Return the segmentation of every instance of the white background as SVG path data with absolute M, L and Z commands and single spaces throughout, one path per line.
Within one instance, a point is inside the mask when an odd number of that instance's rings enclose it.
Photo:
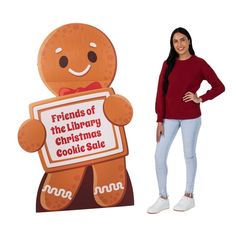
M 208 1 L 204 0 L 192 1 L 187 0 L 171 1 L 146 0 L 120 1 L 103 0 L 25 1 L 9 0 L 0 2 L 0 24 L 1 34 L 0 38 L 1 102 L 1 118 L 0 126 L 1 134 L 0 195 L 1 235 L 123 235 L 188 235 L 235 235 L 236 185 L 235 124 L 234 105 L 236 97 L 235 58 L 236 19 L 233 1 Z M 24 152 L 17 144 L 17 132 L 21 123 L 28 118 L 28 104 L 37 101 L 49 98 L 53 96 L 44 85 L 40 78 L 37 68 L 37 56 L 39 47 L 46 36 L 54 29 L 64 24 L 73 22 L 91 24 L 106 33 L 113 43 L 117 53 L 118 65 L 116 77 L 112 85 L 116 92 L 128 98 L 133 105 L 134 115 L 132 122 L 126 127 L 126 131 L 130 153 L 127 159 L 127 168 L 132 180 L 135 198 L 135 206 L 104 209 L 95 209 L 48 213 L 35 213 L 35 205 L 37 189 L 44 172 L 37 155 Z M 169 210 L 157 215 L 148 215 L 145 210 L 157 199 L 158 194 L 154 163 L 156 120 L 154 109 L 157 82 L 162 63 L 168 55 L 170 34 L 178 26 L 186 27 L 192 35 L 194 48 L 197 55 L 205 59 L 214 69 L 226 87 L 226 92 L 214 100 L 202 104 L 202 126 L 197 147 L 198 153 L 198 168 L 195 191 L 196 207 L 189 212 L 181 213 Z M 168 189 L 172 208 L 183 194 L 185 185 L 185 168 L 182 149 L 181 136 L 179 132 L 174 142 L 169 157 Z M 199 94 L 210 87 L 204 83 Z

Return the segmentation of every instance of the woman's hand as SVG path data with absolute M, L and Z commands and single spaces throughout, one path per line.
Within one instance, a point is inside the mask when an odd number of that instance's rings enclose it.
M 187 92 L 184 96 L 183 99 L 184 102 L 188 102 L 192 101 L 196 103 L 201 103 L 202 101 L 202 99 L 201 98 L 197 96 L 198 95 L 191 92 Z
M 164 132 L 164 127 L 162 122 L 158 122 L 157 130 L 156 137 L 157 142 L 159 142 L 161 137 L 162 134 L 163 136 Z

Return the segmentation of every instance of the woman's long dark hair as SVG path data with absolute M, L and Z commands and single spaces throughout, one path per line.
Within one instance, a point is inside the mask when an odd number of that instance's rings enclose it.
M 185 35 L 190 41 L 189 47 L 189 51 L 191 55 L 195 55 L 195 53 L 192 46 L 192 40 L 190 35 L 188 31 L 185 29 L 181 27 L 177 28 L 172 32 L 170 40 L 170 50 L 169 55 L 167 59 L 167 68 L 165 72 L 164 78 L 163 89 L 163 94 L 166 95 L 167 93 L 169 83 L 168 78 L 170 74 L 173 69 L 175 64 L 176 58 L 178 58 L 178 54 L 175 50 L 173 44 L 173 37 L 175 33 L 180 33 Z

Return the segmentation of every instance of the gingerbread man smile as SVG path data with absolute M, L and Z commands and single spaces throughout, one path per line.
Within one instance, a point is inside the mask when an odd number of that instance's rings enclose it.
M 79 72 L 72 70 L 74 69 L 69 68 L 68 71 L 70 73 L 73 75 L 80 77 L 88 73 L 91 67 L 90 63 L 83 71 Z

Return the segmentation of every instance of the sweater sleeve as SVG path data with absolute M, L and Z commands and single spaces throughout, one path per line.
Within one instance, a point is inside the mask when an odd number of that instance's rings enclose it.
M 201 97 L 203 102 L 207 101 L 208 100 L 214 99 L 215 97 L 219 95 L 225 91 L 225 87 L 223 83 L 220 80 L 213 69 L 204 61 L 202 62 L 204 62 L 202 66 L 202 71 L 205 81 L 206 79 L 211 86 L 211 89 L 207 91 L 204 95 L 200 96 Z
M 159 78 L 157 90 L 155 106 L 155 110 L 157 114 L 157 122 L 163 122 L 163 121 L 165 114 L 165 98 L 163 92 L 163 85 L 165 72 L 167 67 L 167 63 L 165 61 L 163 64 Z

